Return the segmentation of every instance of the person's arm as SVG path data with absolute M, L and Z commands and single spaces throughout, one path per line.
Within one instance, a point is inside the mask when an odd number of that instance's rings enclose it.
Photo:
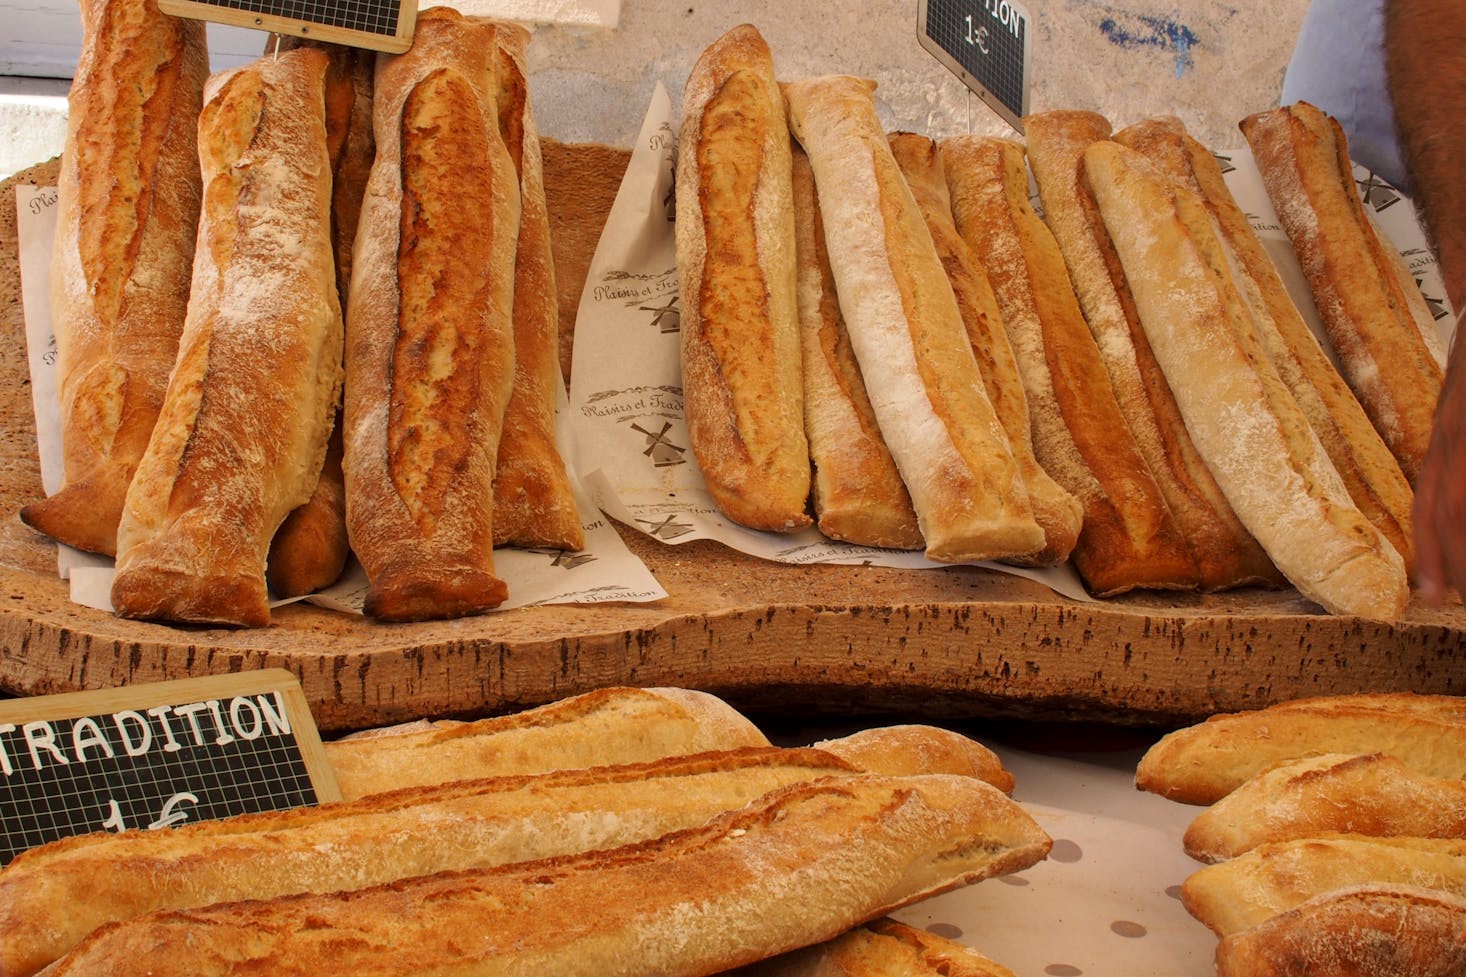
M 1451 305 L 1459 312 L 1466 308 L 1466 128 L 1461 119 L 1466 110 L 1466 0 L 1386 0 L 1386 42 L 1387 71 L 1401 145 L 1416 204 L 1438 259 Z M 1451 350 L 1429 451 L 1415 487 L 1416 576 L 1425 599 L 1435 604 L 1449 586 L 1466 596 L 1466 338 L 1458 337 Z

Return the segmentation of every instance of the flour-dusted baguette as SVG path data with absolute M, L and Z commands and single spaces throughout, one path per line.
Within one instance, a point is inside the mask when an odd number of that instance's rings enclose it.
M 813 748 L 834 754 L 863 771 L 895 775 L 918 773 L 949 773 L 977 777 L 1009 794 L 1014 788 L 1014 777 L 1004 767 L 1000 758 L 989 748 L 970 738 L 949 730 L 920 724 L 898 724 L 869 728 L 835 739 L 822 740 L 811 744 Z
M 1381 838 L 1341 834 L 1260 845 L 1238 857 L 1201 868 L 1186 879 L 1181 888 L 1181 900 L 1189 912 L 1221 937 L 1241 931 L 1330 892 L 1359 884 L 1410 884 L 1466 896 L 1466 839 L 1397 837 Z
M 1128 278 L 1141 323 L 1193 441 L 1243 524 L 1300 593 L 1330 611 L 1388 621 L 1399 619 L 1410 596 L 1402 557 L 1354 505 L 1303 413 L 1262 350 L 1250 309 L 1240 296 L 1229 257 L 1199 196 L 1171 182 L 1139 153 L 1112 141 L 1097 141 L 1083 152 L 1084 173 Z
M 118 533 L 118 557 L 110 597 L 120 616 L 260 627 L 270 620 L 265 570 L 270 541 L 286 516 L 310 497 L 319 476 L 340 393 L 342 325 L 328 231 L 331 181 L 324 123 L 325 53 L 301 48 L 211 77 L 197 136 L 204 187 L 187 320 L 162 410 L 129 490 Z
M 835 939 L 780 955 L 727 973 L 725 977 L 927 977 L 1014 977 L 1011 971 L 961 943 L 888 917 L 884 917 L 848 931 Z
M 1244 584 L 1281 582 L 1265 551 L 1244 527 L 1183 423 L 1172 389 L 1175 380 L 1164 375 L 1139 320 L 1127 275 L 1134 271 L 1123 267 L 1080 168 L 1081 159 L 1087 146 L 1110 137 L 1110 122 L 1094 112 L 1060 110 L 1029 116 L 1024 121 L 1028 158 L 1040 194 L 1045 219 L 1059 245 L 1084 314 L 1095 338 L 1120 407 L 1195 561 L 1202 590 L 1217 590 Z
M 684 405 L 691 446 L 715 503 L 731 520 L 752 528 L 780 532 L 809 526 L 810 459 L 804 426 L 788 125 L 769 47 L 755 27 L 744 23 L 709 44 L 691 70 L 682 98 L 676 183 L 676 247 L 680 294 L 680 339 Z
M 1174 180 L 1201 195 L 1236 263 L 1237 281 L 1244 298 L 1260 308 L 1254 318 L 1264 350 L 1315 431 L 1359 510 L 1382 532 L 1410 567 L 1413 549 L 1411 508 L 1414 494 L 1399 465 L 1297 307 L 1248 218 L 1233 198 L 1216 157 L 1187 133 L 1183 124 L 1173 116 L 1145 120 L 1115 134 L 1115 140 L 1142 153 Z
M 1047 472 L 1082 503 L 1084 521 L 1071 559 L 1091 590 L 1104 596 L 1138 588 L 1195 588 L 1195 565 L 1120 410 L 1093 336 L 1084 320 L 1056 242 L 1029 202 L 1023 146 L 1004 139 L 961 136 L 944 140 L 941 147 L 957 228 L 988 274 L 1022 377 L 1032 424 L 1035 456 Z
M 985 391 L 1004 430 L 1045 542 L 1041 551 L 1012 558 L 1010 562 L 1045 566 L 1066 562 L 1074 547 L 1082 522 L 1082 508 L 1078 500 L 1050 477 L 1035 458 L 1031 425 L 1023 381 L 987 274 L 958 232 L 952 212 L 948 183 L 936 140 L 913 133 L 894 133 L 890 138 L 893 154 L 926 222 L 956 298 L 972 349 L 979 365 Z
M 1466 781 L 1428 776 L 1413 771 L 1397 758 L 1381 754 L 1328 754 L 1281 763 L 1260 773 L 1198 815 L 1187 828 L 1182 841 L 1188 855 L 1212 863 L 1237 856 L 1261 844 L 1338 833 L 1350 833 L 1384 837 L 1399 836 L 1466 839 Z
M 1466 779 L 1466 697 L 1404 693 L 1363 693 L 1292 700 L 1250 711 L 1214 715 L 1203 722 L 1170 732 L 1145 752 L 1137 766 L 1137 787 L 1185 804 L 1212 804 L 1264 769 L 1281 762 L 1329 753 L 1382 753 L 1394 756 L 1419 772 L 1436 777 Z
M 909 494 L 882 436 L 844 322 L 826 248 L 814 176 L 805 152 L 796 145 L 793 150 L 792 190 L 796 232 L 797 294 L 803 369 L 805 425 L 813 469 L 812 500 L 819 530 L 829 537 L 863 545 L 916 550 L 924 545 Z
M 1315 977 L 1455 977 L 1466 970 L 1466 897 L 1410 885 L 1366 885 L 1346 888 L 1319 897 L 1263 923 L 1221 940 L 1215 958 L 1218 977 L 1286 977 L 1300 973 Z
M 185 319 L 201 191 L 196 125 L 209 65 L 203 24 L 159 13 L 155 0 L 87 0 L 81 4 L 82 48 L 68 99 L 67 134 L 58 177 L 57 227 L 50 273 L 50 307 L 58 359 L 63 472 L 62 488 L 54 495 L 22 507 L 21 519 L 33 528 L 78 549 L 113 555 L 126 492 L 158 415 Z
M 1349 383 L 1408 478 L 1414 481 L 1426 452 L 1442 382 L 1444 356 L 1439 335 L 1417 286 L 1366 212 L 1353 177 L 1346 137 L 1338 122 L 1313 105 L 1301 102 L 1248 116 L 1240 127 L 1252 149 L 1268 195 L 1300 261 L 1324 328 Z
M 525 28 L 506 23 L 498 26 L 497 104 L 502 138 L 519 175 L 521 211 L 514 275 L 513 323 L 515 360 L 513 389 L 507 405 L 493 488 L 494 543 L 576 550 L 584 548 L 584 533 L 573 489 L 556 441 L 556 394 L 565 385 L 559 369 L 559 319 L 555 270 L 551 245 L 539 134 L 530 100 L 525 60 L 529 34 Z
M 497 452 L 514 373 L 512 310 L 520 210 L 519 177 L 501 136 L 495 98 L 498 31 L 492 22 L 464 17 L 451 8 L 432 8 L 419 17 L 411 50 L 383 61 L 376 78 L 374 121 L 377 155 L 363 203 L 347 312 L 344 462 L 349 540 L 371 583 L 363 607 L 369 617 L 392 621 L 445 618 L 481 613 L 503 603 L 508 587 L 494 572 L 492 498 Z
M 699 827 L 631 846 L 486 870 L 441 873 L 352 892 L 221 904 L 200 910 L 159 912 L 98 931 L 54 967 L 51 977 L 237 973 L 266 964 L 277 977 L 318 973 L 322 963 L 366 977 L 416 970 L 448 977 L 545 971 L 564 975 L 697 977 L 831 938 L 855 925 L 932 894 L 1030 866 L 1047 855 L 1051 840 L 1019 806 L 988 785 L 970 778 L 853 776 L 788 786 Z
M 817 184 L 829 257 L 846 325 L 879 425 L 912 498 L 928 557 L 946 562 L 1021 557 L 1039 551 L 1045 544 L 1008 440 L 990 402 L 955 299 L 926 224 L 892 154 L 873 104 L 873 82 L 848 76 L 823 76 L 786 84 L 792 130 L 809 156 Z

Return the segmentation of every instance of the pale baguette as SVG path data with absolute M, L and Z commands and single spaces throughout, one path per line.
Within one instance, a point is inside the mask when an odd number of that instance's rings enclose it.
M 1014 977 L 1011 971 L 962 943 L 887 917 L 883 917 L 851 930 L 832 940 L 794 951 L 725 973 L 725 977 L 899 977 Z

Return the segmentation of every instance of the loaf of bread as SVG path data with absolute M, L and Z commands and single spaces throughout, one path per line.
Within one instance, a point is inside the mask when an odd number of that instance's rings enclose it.
M 786 84 L 791 128 L 810 159 L 818 190 L 829 258 L 845 323 L 882 433 L 911 496 L 929 559 L 957 562 L 1027 556 L 1045 545 L 1008 439 L 989 400 L 957 304 L 929 231 L 896 163 L 873 103 L 873 82 L 848 76 L 821 76 Z
M 991 786 L 970 778 L 853 776 L 788 786 L 704 825 L 631 846 L 487 869 L 440 873 L 350 892 L 228 903 L 195 910 L 157 912 L 96 931 L 51 969 L 50 977 L 200 974 L 267 966 L 276 977 L 319 973 L 322 965 L 367 977 L 415 971 L 450 976 L 548 972 L 564 975 L 700 977 L 834 937 L 857 924 L 935 893 L 1030 866 L 1046 855 L 1051 841 L 1023 810 Z
M 1415 772 L 1397 758 L 1380 754 L 1328 754 L 1282 763 L 1263 771 L 1198 815 L 1188 827 L 1182 840 L 1187 853 L 1200 861 L 1215 862 L 1237 856 L 1261 844 L 1340 833 L 1386 837 L 1399 836 L 1466 839 L 1466 781 L 1428 776 Z
M 1454 977 L 1466 971 L 1466 898 L 1444 892 L 1410 886 L 1357 886 L 1326 894 L 1259 925 L 1221 940 L 1215 958 L 1218 977 L 1283 977 L 1302 973 L 1315 977 Z
M 1085 322 L 1054 237 L 1030 205 L 1023 146 L 1003 139 L 959 135 L 942 141 L 941 148 L 957 228 L 988 275 L 1022 377 L 1032 426 L 1035 456 L 1046 471 L 1081 503 L 1084 521 L 1071 559 L 1090 590 L 1104 597 L 1137 588 L 1195 588 L 1195 564 L 1121 412 L 1094 339 Z
M 156 421 L 184 325 L 201 192 L 196 126 L 209 64 L 203 23 L 159 13 L 155 0 L 86 0 L 80 4 L 83 41 L 68 100 L 67 133 L 58 176 L 57 224 L 50 273 L 50 309 L 57 350 L 57 380 L 60 398 L 63 481 L 56 495 L 24 506 L 19 515 L 30 526 L 75 548 L 114 556 L 125 495 Z
M 755 529 L 782 532 L 809 526 L 810 460 L 804 425 L 788 124 L 768 45 L 755 27 L 745 24 L 733 28 L 708 46 L 690 71 L 682 99 L 675 189 L 677 213 L 675 228 L 680 297 L 680 340 L 684 409 L 691 446 L 714 502 L 729 519 Z
M 1289 910 L 1309 900 L 1346 887 L 1368 884 L 1406 884 L 1441 890 L 1466 897 L 1466 839 L 1396 837 L 1380 838 L 1342 834 L 1260 845 L 1238 857 L 1204 867 L 1187 878 L 1181 888 L 1181 900 L 1189 912 L 1220 936 L 1239 932 Z
M 318 481 L 341 390 L 342 324 L 329 231 L 331 177 L 324 121 L 325 53 L 299 48 L 211 77 L 197 128 L 204 192 L 186 324 L 159 419 L 129 489 L 118 533 L 118 553 L 111 593 L 113 608 L 124 617 L 262 627 L 270 617 L 265 571 L 270 542 L 287 515 L 310 497 Z
M 1024 118 L 1028 160 L 1040 193 L 1045 219 L 1059 245 L 1087 322 L 1095 338 L 1120 408 L 1196 564 L 1200 588 L 1211 591 L 1247 584 L 1282 582 L 1263 549 L 1243 525 L 1187 430 L 1172 391 L 1176 379 L 1163 374 L 1139 318 L 1130 284 L 1109 233 L 1082 175 L 1081 159 L 1087 147 L 1110 136 L 1110 122 L 1095 112 L 1059 110 Z
M 725 977 L 927 977 L 1014 977 L 1011 971 L 960 942 L 884 917 L 848 931 L 835 939 L 787 953 L 725 973 Z
M 987 274 L 959 233 L 954 220 L 945 170 L 936 140 L 913 133 L 895 133 L 890 138 L 892 152 L 924 218 L 953 291 L 991 404 L 1006 434 L 1036 519 L 1044 534 L 1044 547 L 1037 552 L 1010 558 L 1010 562 L 1046 567 L 1065 562 L 1073 550 L 1084 517 L 1079 501 L 1050 477 L 1035 458 L 1032 431 L 1023 381 Z
M 1298 592 L 1331 612 L 1387 621 L 1399 619 L 1409 598 L 1409 584 L 1401 556 L 1357 509 L 1300 408 L 1263 351 L 1252 316 L 1235 283 L 1231 261 L 1199 196 L 1173 183 L 1140 154 L 1111 140 L 1092 143 L 1083 154 L 1084 173 L 1127 277 L 1141 323 L 1192 440 L 1239 518 Z
M 1396 757 L 1418 772 L 1434 777 L 1466 779 L 1466 697 L 1404 693 L 1366 693 L 1290 700 L 1256 710 L 1213 715 L 1204 722 L 1169 732 L 1148 750 L 1137 764 L 1137 788 L 1160 794 L 1178 802 L 1202 805 L 1214 803 L 1266 768 L 1281 762 L 1329 753 L 1383 753 Z
M 1353 175 L 1346 138 L 1338 122 L 1313 105 L 1301 102 L 1248 116 L 1240 127 L 1252 149 L 1268 195 L 1299 258 L 1325 331 L 1340 362 L 1342 373 L 1412 483 L 1426 453 L 1442 383 L 1444 354 L 1435 325 L 1414 280 L 1364 209 Z
M 344 462 L 349 540 L 370 581 L 363 611 L 374 619 L 393 621 L 447 618 L 480 613 L 502 604 L 508 587 L 494 572 L 492 500 L 497 451 L 514 375 L 513 322 L 514 274 L 520 218 L 519 178 L 500 133 L 495 95 L 499 29 L 441 6 L 420 14 L 410 51 L 383 60 L 375 81 L 374 124 L 377 154 L 362 206 L 347 312 Z
M 813 748 L 834 754 L 862 771 L 895 775 L 918 773 L 947 773 L 977 777 L 1009 794 L 1014 788 L 1014 777 L 1004 767 L 1001 760 L 991 749 L 964 735 L 937 727 L 915 724 L 880 725 L 835 739 L 822 740 L 811 744 Z
M 1171 179 L 1201 196 L 1233 261 L 1235 277 L 1243 298 L 1255 308 L 1254 322 L 1266 356 L 1294 396 L 1360 511 L 1380 530 L 1410 566 L 1413 552 L 1411 508 L 1414 494 L 1399 465 L 1297 307 L 1251 223 L 1232 195 L 1216 157 L 1187 133 L 1183 124 L 1174 117 L 1157 117 L 1135 124 L 1116 133 L 1114 139 L 1149 158 Z

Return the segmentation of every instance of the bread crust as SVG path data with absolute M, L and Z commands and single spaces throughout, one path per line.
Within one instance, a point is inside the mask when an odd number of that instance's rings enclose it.
M 1012 972 L 961 943 L 889 918 L 883 917 L 849 931 L 834 939 L 728 972 L 727 977 L 897 977 L 1014 977 Z

